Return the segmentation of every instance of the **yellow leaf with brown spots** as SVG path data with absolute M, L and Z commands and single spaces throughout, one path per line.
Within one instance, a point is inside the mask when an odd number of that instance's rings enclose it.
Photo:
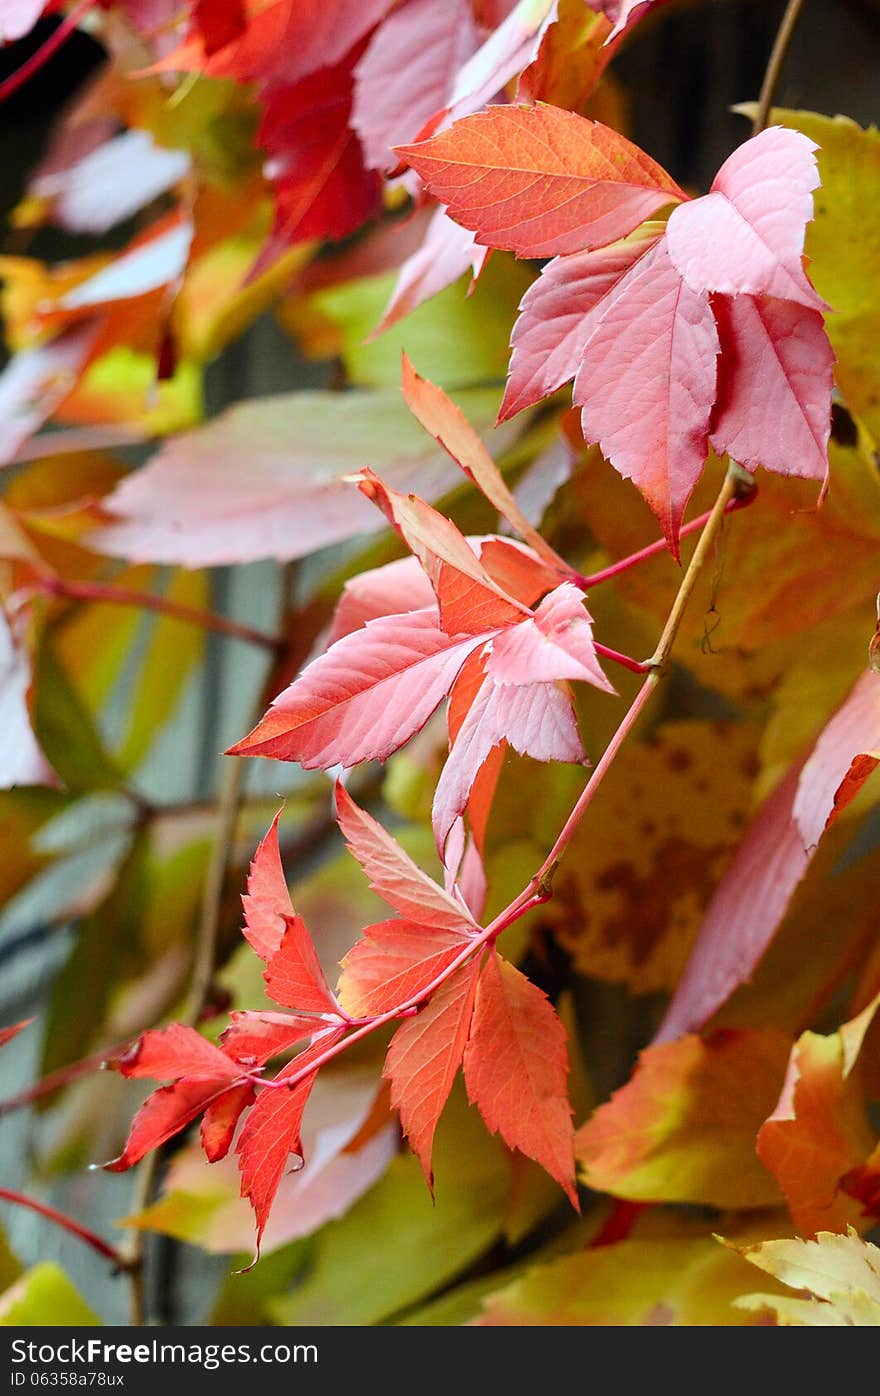
M 553 900 L 542 915 L 582 973 L 613 982 L 626 982 L 636 994 L 673 988 L 683 967 L 709 899 L 745 827 L 751 807 L 751 792 L 756 769 L 757 732 L 753 725 L 692 720 L 662 725 L 649 740 L 624 748 L 603 783 L 601 808 L 582 822 L 555 879 Z

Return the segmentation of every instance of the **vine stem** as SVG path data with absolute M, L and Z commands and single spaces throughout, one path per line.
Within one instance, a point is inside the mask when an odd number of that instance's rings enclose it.
M 795 29 L 805 4 L 805 0 L 789 0 L 777 33 L 765 73 L 757 109 L 753 125 L 753 135 L 757 135 L 766 128 L 781 75 L 791 44 Z
M 48 574 L 33 584 L 32 591 L 75 601 L 116 605 L 150 611 L 276 652 L 280 651 L 285 643 L 282 637 L 236 621 L 212 611 L 180 603 L 157 593 L 139 591 L 98 582 L 79 582 Z
M 0 102 L 5 101 L 17 91 L 37 72 L 46 64 L 71 36 L 81 20 L 96 4 L 98 0 L 83 0 L 62 21 L 40 48 L 0 85 Z M 58 7 L 51 5 L 50 10 Z
M 683 577 L 656 649 L 646 666 L 649 672 L 587 782 L 545 860 L 526 886 L 486 928 L 467 938 L 460 953 L 418 993 L 383 1013 L 360 1024 L 297 1072 L 293 1072 L 281 1081 L 252 1077 L 254 1084 L 264 1088 L 293 1089 L 304 1079 L 382 1026 L 418 1010 L 453 973 L 485 948 L 493 944 L 501 932 L 528 912 L 552 897 L 552 881 L 556 868 L 609 770 L 662 678 L 687 607 L 707 557 L 716 541 L 726 513 L 742 482 L 740 469 L 731 464 Z
M 97 1234 L 68 1215 L 45 1203 L 21 1193 L 4 1187 L 0 1187 L 0 1199 L 14 1205 L 34 1212 L 78 1238 L 121 1270 L 128 1269 L 129 1262 L 123 1254 Z
M 643 548 L 592 574 L 580 575 L 576 578 L 577 584 L 584 590 L 589 590 L 622 574 L 645 561 L 668 552 L 668 544 L 666 538 L 661 538 Z M 683 539 L 705 527 L 711 516 L 711 510 L 696 517 L 681 527 L 679 537 Z M 747 495 L 737 496 L 728 502 L 726 507 L 728 512 L 747 507 L 757 498 L 757 488 Z

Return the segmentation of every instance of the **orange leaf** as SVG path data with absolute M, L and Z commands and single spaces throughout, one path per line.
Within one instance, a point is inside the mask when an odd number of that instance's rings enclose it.
M 428 990 L 436 976 L 450 965 L 467 946 L 470 938 L 454 931 L 401 920 L 388 920 L 366 929 L 363 937 L 344 958 L 338 990 L 340 1001 L 346 1011 L 354 1017 L 367 1017 L 381 1014 L 419 998 Z
M 573 1132 L 566 1082 L 568 1067 L 565 1029 L 545 994 L 493 950 L 481 976 L 477 990 L 471 1033 L 464 1055 L 464 1074 L 470 1100 L 478 1107 L 490 1131 L 500 1133 L 505 1142 L 538 1162 L 562 1185 L 574 1206 L 578 1206 L 574 1175 Z
M 479 962 L 476 958 L 461 967 L 437 990 L 423 1010 L 398 1028 L 388 1050 L 384 1073 L 391 1083 L 391 1104 L 399 1111 L 402 1128 L 420 1162 L 429 1185 L 433 1189 L 432 1148 L 435 1129 L 448 1097 L 464 1051 L 470 1027 L 478 979 Z
M 514 251 L 518 256 L 541 258 L 602 247 L 622 238 L 666 204 L 687 197 L 667 173 L 649 157 L 612 129 L 558 108 L 540 103 L 533 106 L 498 105 L 459 121 L 427 141 L 398 147 L 397 152 L 418 172 L 433 195 L 457 222 L 474 231 L 480 244 Z

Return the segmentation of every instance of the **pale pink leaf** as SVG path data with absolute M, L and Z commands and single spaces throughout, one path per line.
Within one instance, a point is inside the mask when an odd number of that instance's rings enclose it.
M 555 0 L 519 0 L 499 25 L 460 70 L 450 97 L 447 122 L 477 111 L 499 93 L 513 77 L 522 72 L 537 56 L 545 29 L 553 19 L 556 6 Z
M 19 785 L 43 784 L 53 780 L 51 770 L 38 744 L 32 728 L 28 700 L 32 679 L 31 668 L 27 652 L 14 636 L 4 614 L 0 608 L 0 790 Z
M 682 515 L 707 459 L 710 418 L 715 397 L 718 338 L 707 295 L 695 293 L 685 284 L 671 262 L 662 241 L 638 261 L 590 316 L 593 326 L 575 382 L 574 401 L 581 406 L 585 439 L 598 444 L 623 477 L 633 480 L 657 516 L 670 543 L 675 549 Z
M 368 165 L 379 170 L 397 164 L 391 147 L 416 138 L 429 118 L 446 106 L 460 68 L 480 44 L 470 0 L 413 0 L 407 5 L 391 14 L 375 33 L 355 70 L 355 91 L 351 123 L 361 139 Z
M 789 773 L 761 808 L 709 905 L 695 944 L 654 1042 L 668 1041 L 700 1027 L 716 1012 L 738 986 L 747 980 L 764 954 L 787 911 L 792 897 L 810 862 L 802 836 L 792 816 L 800 771 L 798 766 Z
M 435 609 L 378 619 L 340 640 L 305 669 L 298 679 L 276 699 L 255 730 L 230 750 L 236 755 L 264 755 L 277 759 L 298 761 L 308 769 L 350 766 L 369 759 L 384 760 L 421 728 L 446 694 L 468 654 L 484 637 L 451 637 L 440 630 Z
M 854 796 L 880 760 L 880 676 L 869 669 L 861 676 L 843 704 L 823 731 L 801 773 L 793 811 L 805 848 L 813 849 L 828 826 Z
M 370 887 L 404 918 L 442 928 L 460 931 L 473 929 L 474 923 L 464 905 L 457 901 L 420 869 L 391 835 L 368 813 L 358 806 L 341 783 L 336 784 L 337 820 L 349 849 L 370 879 Z
M 0 43 L 7 43 L 21 38 L 30 32 L 50 0 L 4 0 L 0 7 Z
M 524 296 L 511 338 L 512 353 L 507 384 L 498 419 L 503 421 L 548 396 L 575 377 L 592 327 L 588 315 L 646 251 L 658 234 L 642 228 L 623 241 L 594 251 L 558 257 L 549 262 Z
M 432 818 L 437 847 L 442 853 L 454 822 L 465 810 L 472 785 L 490 752 L 504 740 L 515 750 L 541 761 L 579 762 L 584 755 L 569 693 L 561 686 L 551 683 L 529 683 L 519 686 L 497 686 L 487 679 L 480 688 L 456 737 L 435 791 Z
M 363 627 L 368 621 L 395 614 L 431 608 L 435 603 L 434 591 L 418 559 L 414 556 L 409 556 L 355 576 L 346 583 L 336 608 L 327 640 L 327 647 L 349 634 Z
M 794 302 L 746 295 L 718 297 L 714 306 L 722 348 L 719 369 L 719 388 L 711 436 L 713 446 L 748 468 L 760 466 L 785 474 L 822 479 L 827 472 L 834 359 L 821 313 Z
M 450 219 L 441 206 L 432 215 L 421 245 L 402 264 L 394 289 L 375 333 L 382 333 L 424 302 L 456 282 L 470 269 L 475 279 L 483 268 L 489 249 L 476 244 L 474 233 Z
M 71 392 L 85 366 L 98 334 L 98 326 L 95 320 L 90 320 L 66 330 L 48 342 L 14 354 L 0 375 L 0 466 L 10 463 L 18 450 L 43 424 Z
M 717 292 L 731 295 L 762 294 L 797 302 L 814 310 L 828 309 L 807 278 L 802 265 L 806 225 L 813 216 L 813 192 L 820 182 L 814 153 L 817 147 L 803 133 L 773 126 L 742 144 L 721 167 L 707 196 L 681 205 L 670 216 L 667 231 L 670 257 L 680 273 L 695 292 Z
M 193 236 L 192 223 L 179 218 L 153 235 L 140 239 L 106 266 L 65 294 L 57 303 L 57 309 L 64 311 L 98 310 L 115 303 L 147 295 L 178 280 L 186 268 Z
M 30 184 L 29 194 L 52 202 L 52 222 L 69 231 L 100 234 L 141 210 L 184 178 L 190 169 L 190 156 L 185 152 L 156 145 L 148 130 L 133 129 L 107 140 L 64 167 L 39 171 Z
M 584 596 L 573 583 L 565 582 L 541 601 L 531 619 L 505 630 L 494 639 L 487 667 L 487 675 L 497 685 L 518 685 L 567 679 L 587 682 L 610 693 L 615 691 L 601 669 L 593 643 L 591 618 L 583 605 Z

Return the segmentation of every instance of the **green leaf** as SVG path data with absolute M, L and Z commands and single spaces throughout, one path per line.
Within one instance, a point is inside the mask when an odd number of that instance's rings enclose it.
M 67 786 L 74 790 L 113 789 L 121 783 L 121 775 L 107 751 L 91 715 L 75 690 L 56 654 L 51 630 L 43 638 L 35 664 L 34 687 L 34 728 L 39 743 L 52 767 Z
M 383 1179 L 341 1219 L 331 1223 L 317 1235 L 306 1273 L 290 1294 L 268 1306 L 275 1321 L 282 1324 L 345 1325 L 361 1326 L 381 1323 L 447 1285 L 486 1252 L 502 1232 L 509 1185 L 509 1170 L 503 1149 L 486 1133 L 476 1113 L 466 1107 L 463 1092 L 455 1092 L 439 1127 L 435 1145 L 436 1203 L 432 1201 L 417 1160 L 409 1154 L 396 1157 Z M 371 1257 L 369 1276 L 364 1272 L 365 1257 Z
M 65 1273 L 56 1263 L 46 1261 L 38 1264 L 28 1271 L 0 1296 L 0 1326 L 16 1327 L 95 1326 L 100 1324 L 100 1319 L 82 1298 Z

